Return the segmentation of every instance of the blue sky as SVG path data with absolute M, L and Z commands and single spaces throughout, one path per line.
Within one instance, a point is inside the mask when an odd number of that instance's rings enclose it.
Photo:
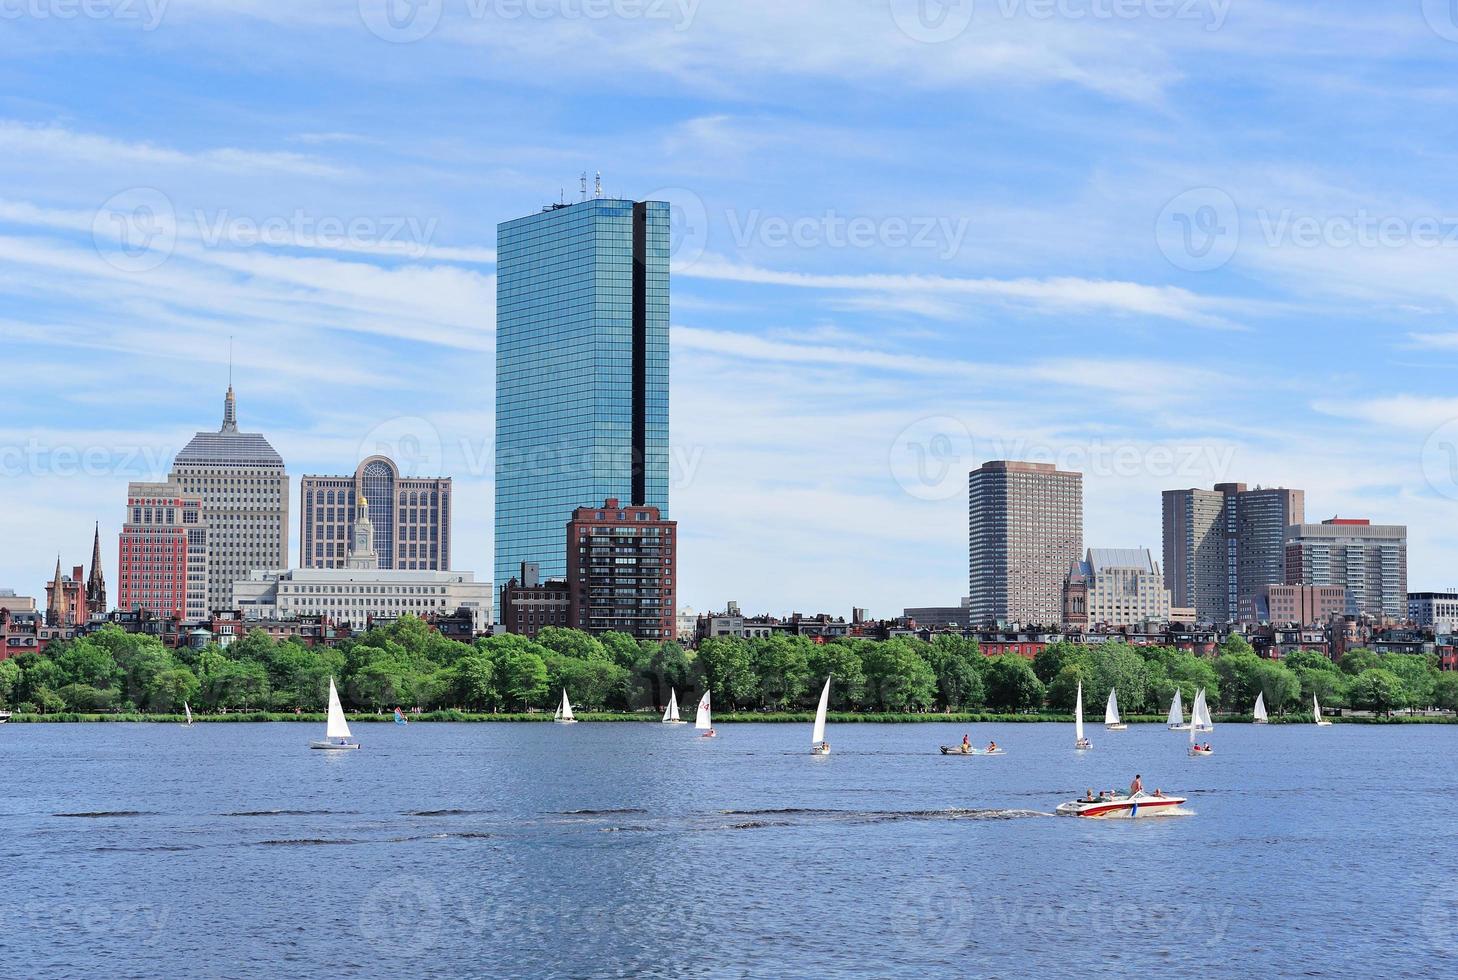
M 88 558 L 92 520 L 101 520 L 110 583 L 127 480 L 159 478 L 191 433 L 219 423 L 231 335 L 242 428 L 267 434 L 294 474 L 351 472 L 360 454 L 384 444 L 456 479 L 455 565 L 490 573 L 495 224 L 576 192 L 579 173 L 601 171 L 607 194 L 672 200 L 678 224 L 673 282 L 672 511 L 682 526 L 681 599 L 692 606 L 895 614 L 905 605 L 953 603 L 966 591 L 965 471 L 988 458 L 1036 458 L 1084 470 L 1087 545 L 1159 548 L 1159 490 L 1228 480 L 1305 488 L 1310 520 L 1338 515 L 1409 524 L 1412 588 L 1458 585 L 1457 444 L 1458 157 L 1458 30 L 1445 1 L 1279 3 L 1256 0 L 987 0 L 927 5 L 889 0 L 427 0 L 386 10 L 385 0 L 293 4 L 239 0 L 17 0 L 0 8 L 0 320 L 8 381 L 0 390 L 0 585 L 36 594 L 60 551 L 66 566 Z

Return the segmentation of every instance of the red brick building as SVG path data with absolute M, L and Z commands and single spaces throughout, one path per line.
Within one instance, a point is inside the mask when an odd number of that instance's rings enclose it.
M 207 532 L 202 520 L 202 498 L 184 493 L 180 485 L 173 483 L 131 483 L 128 487 L 127 515 L 119 538 L 119 609 L 128 612 L 140 609 L 160 617 L 176 617 L 193 623 L 206 617 L 207 559 Z
M 670 640 L 676 637 L 674 586 L 676 521 L 663 520 L 657 507 L 637 505 L 622 507 L 617 498 L 609 498 L 599 507 L 578 507 L 567 525 L 568 589 L 572 605 L 571 626 L 591 633 L 622 632 L 641 639 Z

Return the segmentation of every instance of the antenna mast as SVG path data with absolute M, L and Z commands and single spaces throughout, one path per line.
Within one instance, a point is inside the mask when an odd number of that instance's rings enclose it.
M 599 199 L 603 197 L 602 190 L 601 173 L 597 170 L 595 181 L 594 197 Z
M 584 203 L 587 199 L 587 175 L 585 171 L 580 174 L 581 194 L 581 199 Z

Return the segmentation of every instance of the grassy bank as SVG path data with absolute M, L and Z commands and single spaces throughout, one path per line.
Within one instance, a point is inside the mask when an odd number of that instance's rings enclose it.
M 1072 725 L 1072 714 L 1008 714 L 987 712 L 925 713 L 832 712 L 828 717 L 832 723 L 914 724 L 918 723 L 999 724 L 1052 723 Z M 13 714 L 11 723 L 72 723 L 87 722 L 166 723 L 181 724 L 186 719 L 180 714 L 62 712 L 51 714 Z M 552 715 L 545 712 L 517 713 L 486 713 L 440 710 L 409 716 L 411 722 L 551 723 Z M 194 715 L 195 721 L 213 723 L 280 722 L 325 723 L 325 713 L 258 712 Z M 715 724 L 758 723 L 812 724 L 813 712 L 726 712 L 715 715 Z M 1329 719 L 1340 724 L 1458 724 L 1458 716 L 1395 716 L 1390 717 L 1357 715 Z M 655 712 L 577 712 L 579 721 L 657 723 L 661 716 Z M 393 714 L 348 713 L 351 723 L 392 723 Z M 1311 717 L 1304 713 L 1270 719 L 1271 724 L 1311 724 Z M 1164 723 L 1163 715 L 1140 715 L 1125 718 L 1129 724 Z M 1250 715 L 1220 715 L 1215 718 L 1217 724 L 1251 723 Z M 1091 732 L 1103 728 L 1100 722 L 1086 722 Z

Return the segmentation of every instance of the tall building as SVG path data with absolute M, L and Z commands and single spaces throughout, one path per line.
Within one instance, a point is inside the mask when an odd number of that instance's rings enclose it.
M 969 474 L 969 617 L 977 625 L 1014 622 L 1027 625 L 1053 625 L 1062 622 L 1064 581 L 1071 564 L 1083 553 L 1082 473 L 1058 470 L 1054 465 L 1011 461 L 989 461 Z
M 289 480 L 282 459 L 262 435 L 238 431 L 235 395 L 230 384 L 225 397 L 223 424 L 217 432 L 199 432 L 175 458 L 168 482 L 179 484 L 183 494 L 201 499 L 201 519 L 207 528 L 207 612 L 231 608 L 233 583 L 248 576 L 251 571 L 282 568 L 288 565 Z
M 1064 623 L 1073 626 L 1099 626 L 1122 627 L 1152 622 L 1167 623 L 1171 617 L 1171 596 L 1163 581 L 1159 566 L 1148 549 L 1090 549 L 1084 560 L 1074 562 L 1068 573 L 1064 594 Z
M 564 579 L 569 569 L 561 530 L 576 509 L 612 497 L 668 515 L 669 279 L 669 204 L 600 198 L 554 206 L 498 226 L 496 344 L 495 577 L 505 583 L 525 561 L 539 563 L 543 578 Z
M 1450 635 L 1458 631 L 1458 592 L 1440 592 L 1408 593 L 1408 618 L 1419 625 L 1433 630 L 1439 636 Z M 0 605 L 4 605 L 4 599 L 0 597 Z
M 94 528 L 93 552 L 90 570 L 86 585 L 86 604 L 89 617 L 94 618 L 104 617 L 108 613 L 107 594 L 101 561 L 101 551 L 99 535 L 99 521 Z
M 1333 519 L 1319 524 L 1297 524 L 1287 529 L 1285 553 L 1287 584 L 1344 587 L 1358 612 L 1379 619 L 1402 620 L 1408 615 L 1407 568 L 1407 528 L 1399 525 L 1372 525 L 1369 520 Z
M 202 518 L 203 504 L 201 496 L 186 493 L 178 482 L 150 483 L 133 482 L 128 485 L 127 512 L 119 539 L 119 610 L 130 613 L 140 609 L 159 617 L 176 616 L 187 622 L 199 622 L 208 617 L 208 528 Z
M 377 454 L 362 461 L 352 476 L 302 476 L 300 492 L 300 566 L 306 568 L 344 568 L 358 501 L 365 500 L 375 539 L 373 545 L 380 568 L 408 570 L 449 570 L 451 562 L 451 478 L 404 478 L 393 460 Z
M 1164 576 L 1175 607 L 1193 607 L 1200 620 L 1220 624 L 1234 621 L 1257 622 L 1256 601 L 1264 586 L 1285 583 L 1285 529 L 1304 520 L 1304 491 L 1281 488 L 1247 488 L 1245 484 L 1223 482 L 1212 490 L 1190 489 L 1163 491 L 1162 509 Z
M 575 508 L 567 525 L 566 547 L 570 555 L 567 583 L 572 605 L 572 627 L 594 633 L 614 631 L 645 639 L 674 639 L 676 635 L 674 584 L 676 522 L 662 519 L 656 507 L 623 505 L 615 498 L 607 498 L 600 507 Z

